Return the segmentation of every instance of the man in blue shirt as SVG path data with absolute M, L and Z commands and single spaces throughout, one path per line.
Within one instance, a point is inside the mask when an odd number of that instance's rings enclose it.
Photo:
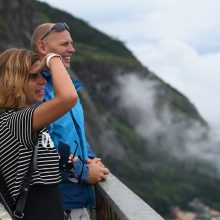
M 65 213 L 65 219 L 90 219 L 88 209 L 93 206 L 95 201 L 94 198 L 92 186 L 99 181 L 104 180 L 109 171 L 91 149 L 86 139 L 84 121 L 83 109 L 79 99 L 74 108 L 49 126 L 50 133 L 56 147 L 60 153 L 61 161 L 64 157 L 64 154 L 68 153 L 69 157 L 69 162 L 72 162 L 74 166 L 67 169 L 66 168 L 64 163 L 61 167 L 62 180 L 61 191 Z M 69 27 L 64 23 L 46 23 L 38 26 L 34 31 L 32 37 L 32 49 L 42 58 L 47 54 L 51 52 L 58 54 L 62 57 L 63 64 L 66 68 L 70 68 L 70 61 L 72 56 L 75 52 L 72 39 L 69 32 Z M 47 84 L 45 92 L 45 100 L 51 100 L 54 96 L 54 91 L 52 86 L 51 77 L 48 69 L 42 72 L 47 79 Z M 73 84 L 78 91 L 83 86 L 79 81 L 73 80 Z

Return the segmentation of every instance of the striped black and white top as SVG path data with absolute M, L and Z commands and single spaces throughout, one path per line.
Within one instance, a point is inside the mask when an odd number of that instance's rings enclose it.
M 59 171 L 59 161 L 58 154 L 55 148 L 52 140 L 47 129 L 45 128 L 39 131 L 39 133 L 33 133 L 32 128 L 32 118 L 35 108 L 27 108 L 29 109 L 12 110 L 8 110 L 0 115 L 0 172 L 4 180 L 8 190 L 11 196 L 16 199 L 22 184 L 22 182 L 28 168 L 31 158 L 33 148 L 38 144 L 39 148 L 38 151 L 37 164 L 37 168 L 34 172 L 32 176 L 31 185 L 40 184 L 54 184 L 59 183 L 61 179 Z

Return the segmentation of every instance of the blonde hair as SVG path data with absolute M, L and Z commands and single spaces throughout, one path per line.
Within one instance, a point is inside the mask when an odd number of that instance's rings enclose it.
M 0 54 L 0 109 L 7 109 L 22 108 L 27 107 L 26 93 L 26 89 L 32 65 L 40 58 L 37 55 L 26 49 L 21 49 L 13 48 L 5 51 Z

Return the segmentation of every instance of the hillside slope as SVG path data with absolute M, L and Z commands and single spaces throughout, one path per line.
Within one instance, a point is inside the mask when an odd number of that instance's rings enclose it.
M 86 87 L 80 92 L 81 100 L 85 108 L 85 114 L 88 139 L 97 156 L 101 156 L 112 172 L 162 215 L 169 216 L 171 206 L 178 206 L 187 207 L 188 202 L 197 197 L 207 204 L 216 208 L 220 206 L 220 200 L 217 196 L 219 191 L 219 180 L 215 176 L 215 168 L 197 158 L 189 156 L 186 152 L 195 145 L 195 142 L 203 142 L 209 136 L 209 129 L 207 124 L 190 101 L 184 95 L 165 83 L 141 64 L 133 54 L 118 40 L 112 38 L 90 26 L 86 22 L 58 9 L 53 8 L 46 4 L 32 0 L 1 0 L 0 9 L 1 26 L 0 33 L 0 50 L 11 47 L 29 47 L 31 33 L 36 25 L 42 22 L 52 22 L 65 21 L 70 27 L 77 53 L 72 60 L 72 77 L 80 79 Z M 12 22 L 10 14 L 15 11 L 16 21 Z M 193 130 L 199 130 L 194 140 L 191 135 Z M 191 139 L 190 145 L 186 143 L 186 139 Z M 8 28 L 13 25 L 13 29 Z

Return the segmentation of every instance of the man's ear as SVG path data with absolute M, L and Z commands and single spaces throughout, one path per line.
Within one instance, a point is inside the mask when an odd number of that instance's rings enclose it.
M 44 55 L 46 55 L 47 54 L 45 45 L 43 41 L 41 40 L 39 40 L 36 45 L 37 49 L 38 52 Z

